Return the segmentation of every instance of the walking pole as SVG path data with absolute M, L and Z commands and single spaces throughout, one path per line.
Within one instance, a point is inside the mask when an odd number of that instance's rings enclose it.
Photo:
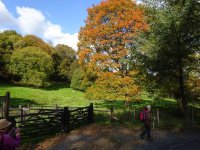
M 154 115 L 153 119 L 153 123 L 152 134 L 152 138 L 154 138 L 154 131 L 155 125 L 154 127 L 155 123 L 154 125 L 155 117 Z

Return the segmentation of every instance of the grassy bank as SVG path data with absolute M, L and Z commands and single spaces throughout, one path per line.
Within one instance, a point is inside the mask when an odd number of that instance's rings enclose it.
M 89 104 L 91 102 L 84 98 L 84 93 L 79 91 L 74 90 L 70 88 L 69 88 L 67 84 L 63 84 L 59 83 L 55 84 L 52 85 L 47 88 L 41 88 L 25 87 L 9 84 L 2 83 L 4 84 L 0 84 L 0 96 L 5 95 L 6 92 L 9 91 L 11 95 L 11 104 L 12 106 L 16 106 L 25 104 L 29 103 L 37 105 L 54 105 L 56 104 L 60 106 L 85 106 Z
M 11 95 L 11 104 L 12 106 L 16 106 L 31 103 L 29 104 L 42 105 L 48 105 L 52 106 L 56 104 L 60 106 L 86 106 L 90 104 L 88 103 L 94 103 L 95 107 L 101 109 L 109 109 L 112 107 L 117 108 L 115 109 L 120 109 L 124 108 L 124 102 L 119 100 L 117 101 L 95 100 L 89 100 L 85 98 L 85 94 L 83 92 L 75 90 L 69 87 L 69 85 L 62 83 L 55 83 L 50 86 L 46 88 L 42 88 L 26 87 L 5 83 L 0 83 L 0 96 L 6 95 L 4 94 L 8 91 L 9 91 Z M 142 107 L 149 104 L 152 105 L 163 106 L 163 107 L 167 106 L 171 106 L 175 105 L 175 101 L 171 100 L 154 100 L 151 98 L 146 97 L 148 96 L 143 96 L 143 101 L 141 102 L 132 102 L 130 103 L 130 107 Z
M 178 112 L 176 101 L 171 99 L 155 99 L 144 96 L 142 97 L 143 101 L 139 102 L 131 102 L 129 108 L 124 108 L 124 102 L 119 100 L 114 101 L 98 100 L 88 100 L 83 96 L 86 95 L 82 92 L 74 90 L 66 84 L 62 83 L 55 83 L 50 86 L 46 88 L 41 88 L 25 87 L 4 83 L 0 83 L 0 96 L 5 95 L 6 91 L 10 91 L 11 97 L 11 106 L 25 105 L 29 103 L 36 105 L 46 105 L 53 106 L 56 104 L 62 107 L 67 106 L 72 107 L 83 106 L 87 106 L 91 103 L 94 103 L 95 110 L 108 110 L 108 112 L 101 112 L 95 111 L 97 120 L 96 122 L 110 124 L 109 117 L 110 113 L 109 111 L 113 106 L 114 110 L 115 116 L 121 120 L 129 124 L 134 125 L 141 124 L 134 120 L 139 118 L 139 113 L 141 109 L 145 106 L 150 104 L 154 109 L 154 113 L 156 116 L 156 109 L 158 108 L 160 109 L 160 113 L 161 125 L 164 126 L 166 125 L 168 127 L 174 125 L 177 127 L 181 127 L 183 123 L 183 117 L 179 110 Z M 199 111 L 195 111 L 194 114 L 196 121 L 199 117 Z M 135 113 L 135 119 L 134 116 L 134 111 Z

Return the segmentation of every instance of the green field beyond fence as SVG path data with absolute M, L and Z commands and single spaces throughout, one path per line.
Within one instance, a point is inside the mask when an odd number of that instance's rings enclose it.
M 54 84 L 47 88 L 37 88 L 16 86 L 11 84 L 0 84 L 0 96 L 5 95 L 6 91 L 10 91 L 11 99 L 11 103 L 10 101 L 12 107 L 19 107 L 20 104 L 25 106 L 29 105 L 40 108 L 44 106 L 50 106 L 54 108 L 57 107 L 66 107 L 64 106 L 73 107 L 82 107 L 87 106 L 91 103 L 93 103 L 95 112 L 96 121 L 100 123 L 110 123 L 110 111 L 113 107 L 115 117 L 116 117 L 123 122 L 133 125 L 138 125 L 136 124 L 142 125 L 137 120 L 139 116 L 139 111 L 145 106 L 149 104 L 152 105 L 153 110 L 154 114 L 154 117 L 158 117 L 157 113 L 159 113 L 159 125 L 165 128 L 174 127 L 179 127 L 181 128 L 184 124 L 184 120 L 183 116 L 177 108 L 176 101 L 171 99 L 156 99 L 148 98 L 147 96 L 143 96 L 143 101 L 138 103 L 139 102 L 131 102 L 129 108 L 124 108 L 124 102 L 119 100 L 114 101 L 98 100 L 88 100 L 84 97 L 84 93 L 79 91 L 74 90 L 67 85 L 63 84 Z M 200 112 L 198 108 L 194 107 L 190 112 L 191 118 L 193 119 L 193 123 L 197 124 L 200 120 Z M 156 111 L 159 110 L 159 112 Z

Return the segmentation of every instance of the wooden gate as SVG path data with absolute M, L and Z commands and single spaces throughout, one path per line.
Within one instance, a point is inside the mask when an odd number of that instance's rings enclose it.
M 41 109 L 36 113 L 24 114 L 22 115 L 12 116 L 8 119 L 14 123 L 13 126 L 15 126 L 15 125 L 20 128 L 22 138 L 27 137 L 33 137 L 37 136 L 46 135 L 50 133 L 50 132 L 52 133 L 61 132 L 62 128 L 61 127 L 61 114 L 63 113 L 63 109 Z
M 21 134 L 22 138 L 26 138 L 37 137 L 44 135 L 48 135 L 53 133 L 66 132 L 70 132 L 71 130 L 83 125 L 93 122 L 94 118 L 93 117 L 93 105 L 92 103 L 87 107 L 81 107 L 74 109 L 68 107 L 52 109 L 41 108 L 41 109 L 30 108 L 26 108 L 20 107 L 22 108 L 16 108 L 16 110 L 11 110 L 19 113 L 10 113 L 8 120 L 12 122 L 13 123 L 13 127 L 19 127 L 21 131 Z

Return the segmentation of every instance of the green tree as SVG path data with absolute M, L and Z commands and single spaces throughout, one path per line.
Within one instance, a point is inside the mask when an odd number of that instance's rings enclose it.
M 48 44 L 43 41 L 43 40 L 38 37 L 34 35 L 26 35 L 14 45 L 15 49 L 19 49 L 30 46 L 33 46 L 41 48 L 41 49 L 50 55 L 51 55 L 52 49 L 52 47 Z
M 53 76 L 54 78 L 55 80 L 55 78 L 59 80 L 64 80 L 70 82 L 71 80 L 70 67 L 72 63 L 76 58 L 76 52 L 73 50 L 74 49 L 66 45 L 62 44 L 58 44 L 55 48 L 54 53 L 53 51 L 52 57 L 54 61 L 54 66 L 55 72 Z
M 19 83 L 25 85 L 30 85 L 39 87 L 41 86 L 45 86 L 45 85 L 47 82 L 48 78 L 53 71 L 53 62 L 51 56 L 50 56 L 45 52 L 41 49 L 37 47 L 24 47 L 26 48 L 19 49 L 15 51 L 14 52 L 11 57 L 9 67 L 10 74 L 11 73 L 19 78 Z
M 73 73 L 73 74 L 71 82 L 70 87 L 77 90 L 84 91 L 91 85 L 91 83 L 88 78 L 86 73 L 83 69 L 80 68 L 76 69 Z
M 189 88 L 187 83 L 192 76 L 191 73 L 194 72 L 199 72 L 195 64 L 199 64 L 199 57 L 197 57 L 200 53 L 199 49 L 200 33 L 200 13 L 200 4 L 195 0 L 176 0 L 174 1 L 164 1 L 160 2 L 164 5 L 157 5 L 154 10 L 154 14 L 152 16 L 151 32 L 148 38 L 149 46 L 145 45 L 148 49 L 145 56 L 148 58 L 146 62 L 150 64 L 146 69 L 149 77 L 154 79 L 157 84 L 153 84 L 161 91 L 176 99 L 180 104 L 187 121 L 188 119 L 188 104 L 190 97 L 191 89 Z
M 16 31 L 12 30 L 7 30 L 1 33 L 0 34 L 0 78 L 7 78 L 7 79 L 11 76 L 9 76 L 7 67 L 6 67 L 10 60 L 10 56 L 11 56 L 14 50 L 14 44 L 23 37 L 20 36 L 22 35 L 19 35 Z
M 70 66 L 70 70 L 68 74 L 68 78 L 71 82 L 73 75 L 73 74 L 75 70 L 80 68 L 80 64 L 79 66 L 78 61 L 76 58 L 71 64 Z

